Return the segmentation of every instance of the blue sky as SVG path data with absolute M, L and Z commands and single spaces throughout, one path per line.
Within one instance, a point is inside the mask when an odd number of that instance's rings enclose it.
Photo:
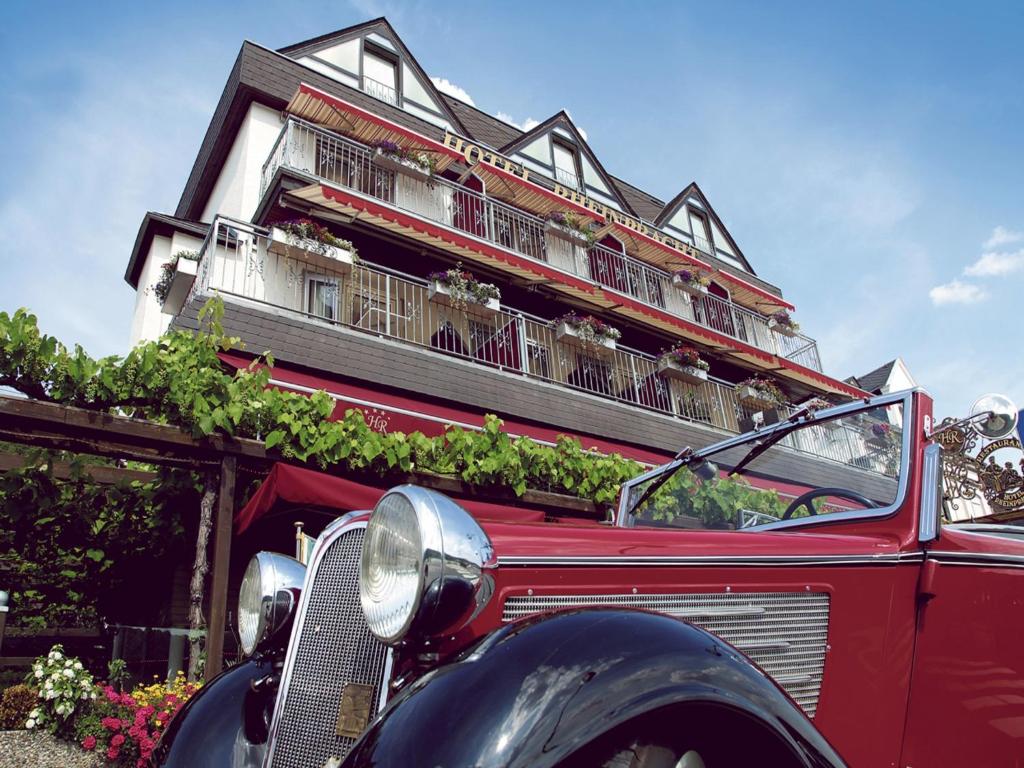
M 0 113 L 0 226 L 7 251 L 0 255 L 0 309 L 30 306 L 46 329 L 101 355 L 125 350 L 134 293 L 121 279 L 138 226 L 146 209 L 172 212 L 242 39 L 277 47 L 385 14 L 428 72 L 458 85 L 482 109 L 522 123 L 568 108 L 606 168 L 667 200 L 693 179 L 699 183 L 760 275 L 783 287 L 805 332 L 819 340 L 827 372 L 841 377 L 866 371 L 900 354 L 920 383 L 936 395 L 938 416 L 964 412 L 983 391 L 1002 390 L 1024 406 L 1024 354 L 1012 351 L 1021 339 L 1020 305 L 1024 278 L 1024 48 L 1019 43 L 1024 7 L 1018 3 L 620 3 L 283 2 L 59 3 L 11 1 L 0 31 L 0 90 L 6 101 Z

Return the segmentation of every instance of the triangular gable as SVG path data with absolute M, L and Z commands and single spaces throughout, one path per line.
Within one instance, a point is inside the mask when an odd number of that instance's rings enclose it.
M 622 195 L 564 109 L 499 149 L 501 153 L 521 162 L 527 167 L 555 179 L 555 161 L 553 139 L 577 150 L 580 164 L 582 193 L 605 204 L 635 216 L 635 212 Z
M 395 93 L 396 106 L 428 122 L 467 135 L 465 127 L 386 19 L 382 17 L 374 20 L 279 49 L 279 52 L 333 79 L 389 103 L 387 86 L 381 89 L 364 81 L 364 52 L 375 50 L 397 60 L 397 87 Z
M 729 262 L 734 262 L 749 273 L 757 275 L 696 182 L 692 182 L 666 204 L 653 224 L 670 233 L 674 231 L 693 236 L 687 214 L 688 203 L 706 215 L 716 251 L 712 255 Z

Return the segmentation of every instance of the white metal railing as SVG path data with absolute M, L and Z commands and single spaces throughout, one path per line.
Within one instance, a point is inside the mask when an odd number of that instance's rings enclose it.
M 555 180 L 562 184 L 575 190 L 580 190 L 581 186 L 580 179 L 576 173 L 556 166 L 554 169 L 554 176 Z
M 598 245 L 588 248 L 584 243 L 546 235 L 544 220 L 437 176 L 427 182 L 374 164 L 374 150 L 300 120 L 289 118 L 263 168 L 261 183 L 264 192 L 280 166 L 362 194 L 538 261 L 545 262 L 575 276 L 590 280 L 718 332 L 817 370 L 822 370 L 815 340 L 805 336 L 787 337 L 770 330 L 768 318 L 723 298 L 707 296 L 693 300 L 672 286 L 670 273 L 637 259 Z
M 266 230 L 226 218 L 217 218 L 203 244 L 193 292 L 198 295 L 217 292 L 267 304 L 310 318 L 311 322 L 328 323 L 394 339 L 605 398 L 639 406 L 729 432 L 739 432 L 751 428 L 752 409 L 740 403 L 734 385 L 716 379 L 695 386 L 659 375 L 655 357 L 621 346 L 606 355 L 590 354 L 560 337 L 545 319 L 506 308 L 494 312 L 472 305 L 460 309 L 439 302 L 422 279 L 362 262 L 349 267 L 323 258 L 311 260 L 305 255 L 273 241 Z M 875 471 L 889 471 L 888 463 L 868 450 L 863 437 L 841 430 L 816 427 L 786 438 L 784 445 Z M 786 418 L 793 410 L 783 405 L 767 419 Z
M 399 103 L 397 90 L 393 87 L 373 79 L 364 75 L 361 80 L 362 83 L 361 90 L 370 96 L 374 98 L 397 107 Z

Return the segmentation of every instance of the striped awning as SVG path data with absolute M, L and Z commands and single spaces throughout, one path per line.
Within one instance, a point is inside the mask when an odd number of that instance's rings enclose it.
M 437 160 L 436 170 L 440 172 L 461 159 L 461 155 L 440 142 L 302 82 L 286 108 L 287 112 L 317 125 L 326 127 L 365 144 L 370 145 L 380 141 L 391 141 L 406 149 L 429 153 Z

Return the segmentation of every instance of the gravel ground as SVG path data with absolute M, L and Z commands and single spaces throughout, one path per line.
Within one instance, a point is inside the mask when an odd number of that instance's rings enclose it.
M 44 732 L 23 731 L 0 731 L 0 768 L 90 768 L 95 768 L 101 764 L 95 755 L 86 752 L 75 745 L 59 740 Z

